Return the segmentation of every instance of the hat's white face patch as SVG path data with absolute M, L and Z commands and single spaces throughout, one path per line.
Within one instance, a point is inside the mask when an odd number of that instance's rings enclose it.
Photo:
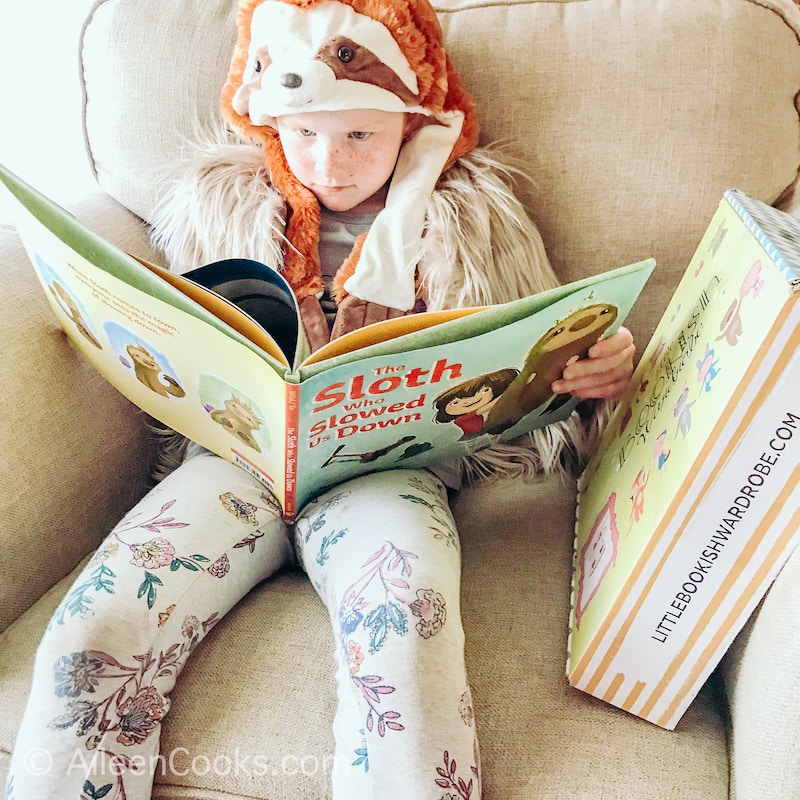
M 332 70 L 320 61 L 299 61 L 295 59 L 288 59 L 267 69 L 261 80 L 260 89 L 250 95 L 249 114 L 255 123 L 260 125 L 259 118 L 281 116 L 277 112 L 283 107 L 283 114 L 289 110 L 302 111 L 315 102 L 322 102 L 334 93 L 336 78 Z
M 418 85 L 416 76 L 388 29 L 378 22 L 335 0 L 328 0 L 305 10 L 276 0 L 268 0 L 255 9 L 252 19 L 249 58 L 242 85 L 234 97 L 233 106 L 238 113 L 249 116 L 255 125 L 271 124 L 274 117 L 306 111 L 368 108 L 389 111 L 423 111 L 417 104 Z

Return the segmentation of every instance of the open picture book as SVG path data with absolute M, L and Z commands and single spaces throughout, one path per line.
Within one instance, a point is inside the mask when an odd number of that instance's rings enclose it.
M 444 462 L 568 417 L 579 401 L 569 395 L 553 396 L 550 386 L 570 360 L 584 356 L 591 345 L 619 328 L 655 266 L 649 259 L 509 303 L 489 307 L 413 314 L 370 325 L 337 339 L 311 354 L 304 336 L 295 297 L 280 273 L 264 264 L 238 259 L 206 265 L 182 276 L 127 255 L 1 166 L 0 179 L 15 198 L 15 223 L 58 321 L 79 350 L 117 389 L 146 413 L 255 475 L 275 497 L 287 519 L 323 489 L 365 472 L 398 467 L 418 468 Z

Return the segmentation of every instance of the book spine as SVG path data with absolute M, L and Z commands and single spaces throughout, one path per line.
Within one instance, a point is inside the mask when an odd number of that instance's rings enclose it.
M 579 477 L 577 483 L 576 507 L 573 531 L 572 575 L 577 574 L 579 559 L 580 517 L 580 503 L 584 488 L 585 473 Z M 568 679 L 572 672 L 572 641 L 576 623 L 576 614 L 577 592 L 574 581 L 570 593 L 570 607 L 569 611 L 570 617 L 567 646 L 567 652 L 565 672 Z
M 285 458 L 285 488 L 284 515 L 286 519 L 293 520 L 296 513 L 296 491 L 297 469 L 300 384 L 286 384 L 286 407 L 285 411 L 286 425 Z

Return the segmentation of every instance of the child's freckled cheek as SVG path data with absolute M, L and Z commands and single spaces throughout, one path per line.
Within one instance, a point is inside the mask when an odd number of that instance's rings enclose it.
M 351 171 L 361 175 L 368 174 L 373 166 L 373 159 L 366 154 L 362 153 L 355 153 L 350 160 Z

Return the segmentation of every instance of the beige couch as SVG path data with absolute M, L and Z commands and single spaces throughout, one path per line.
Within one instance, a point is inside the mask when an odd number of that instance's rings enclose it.
M 450 54 L 477 100 L 485 142 L 498 140 L 526 162 L 535 183 L 521 190 L 563 280 L 653 255 L 659 267 L 630 323 L 642 348 L 725 188 L 736 186 L 769 202 L 789 204 L 800 161 L 800 126 L 795 102 L 800 88 L 800 12 L 792 0 L 443 0 L 439 8 Z M 461 494 L 454 507 L 463 541 L 465 622 L 487 799 L 582 798 L 789 800 L 800 795 L 800 553 L 790 561 L 722 665 L 672 733 L 664 731 L 569 688 L 564 677 L 575 488 L 544 481 L 472 487 Z M 145 489 L 147 451 L 141 416 L 85 365 L 55 324 L 15 234 L 6 225 L 0 241 L 2 355 L 0 381 L 5 419 L 2 435 L 0 643 L 0 780 L 4 777 L 27 690 L 37 640 L 79 564 Z M 189 663 L 175 691 L 161 742 L 166 766 L 158 770 L 154 798 L 326 798 L 334 692 L 331 674 L 333 644 L 324 610 L 303 575 L 287 574 L 255 590 L 210 634 Z M 88 21 L 80 46 L 88 153 L 102 192 L 73 208 L 89 225 L 136 254 L 152 258 L 144 223 L 153 205 L 153 180 L 200 120 L 212 119 L 233 41 L 233 0 L 100 0 Z M 32 121 L 49 87 L 38 84 L 29 113 Z M 52 169 L 83 154 L 59 154 L 54 147 Z M 46 120 L 49 134 L 58 139 L 59 120 Z M 77 70 L 78 65 L 57 63 L 52 70 Z

